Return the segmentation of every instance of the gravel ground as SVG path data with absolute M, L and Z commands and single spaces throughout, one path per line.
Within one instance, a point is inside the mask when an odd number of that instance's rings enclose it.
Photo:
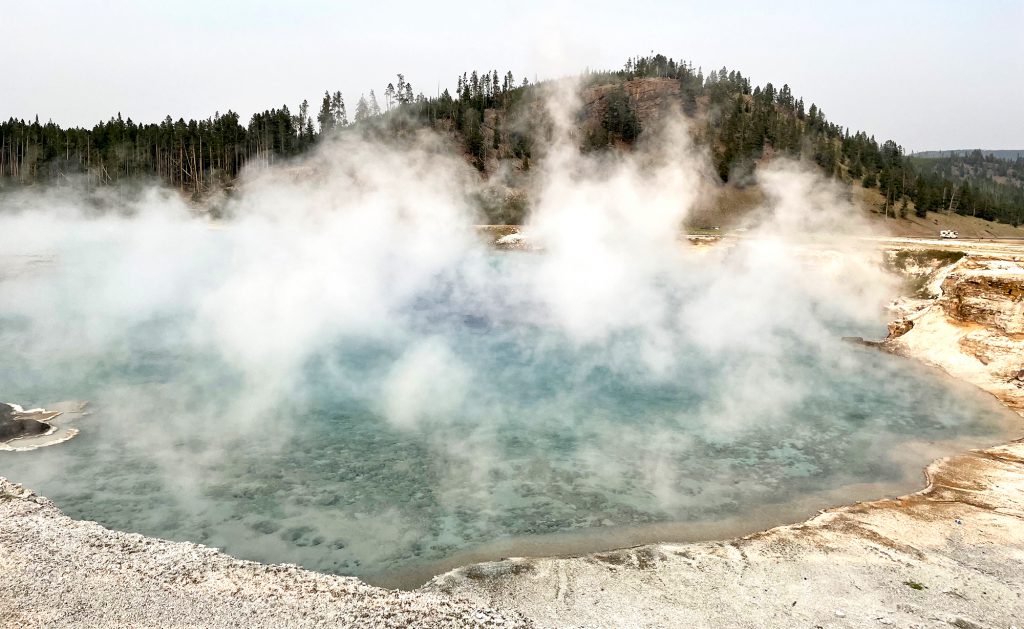
M 108 530 L 93 522 L 76 521 L 62 514 L 52 502 L 0 477 L 0 627 L 310 627 L 333 626 L 380 627 L 534 627 L 516 612 L 500 612 L 445 595 L 391 591 L 365 585 L 357 579 L 319 574 L 289 565 L 267 565 L 235 559 L 210 548 L 190 543 L 177 543 Z

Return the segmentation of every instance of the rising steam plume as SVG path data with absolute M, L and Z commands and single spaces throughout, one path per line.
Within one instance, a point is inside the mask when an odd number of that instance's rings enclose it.
M 472 508 L 479 536 L 507 525 L 497 487 L 511 478 L 503 462 L 513 448 L 525 462 L 519 474 L 541 478 L 562 463 L 531 453 L 507 434 L 537 435 L 537 443 L 573 435 L 573 456 L 558 474 L 616 488 L 629 481 L 633 492 L 651 496 L 670 518 L 694 502 L 728 504 L 731 485 L 712 473 L 697 481 L 686 459 L 746 430 L 793 430 L 830 373 L 861 367 L 837 339 L 843 332 L 881 333 L 882 307 L 896 289 L 862 223 L 836 186 L 800 164 L 778 161 L 758 169 L 757 181 L 766 198 L 741 237 L 711 248 L 693 247 L 679 235 L 688 216 L 717 193 L 705 153 L 693 143 L 686 117 L 670 112 L 629 151 L 581 154 L 575 135 L 576 84 L 552 82 L 545 109 L 551 132 L 529 189 L 532 211 L 522 231 L 542 252 L 495 253 L 476 231 L 479 177 L 441 138 L 428 132 L 385 142 L 351 129 L 326 140 L 311 156 L 283 166 L 250 170 L 227 205 L 223 222 L 197 217 L 177 195 L 156 188 L 114 193 L 100 213 L 69 188 L 9 193 L 1 211 L 0 342 L 19 367 L 7 368 L 9 396 L 47 393 L 52 399 L 7 399 L 32 406 L 69 397 L 97 397 L 94 421 L 116 424 L 175 490 L 187 512 L 206 513 L 220 508 L 210 494 L 220 462 L 236 452 L 238 435 L 257 434 L 268 458 L 315 425 L 310 414 L 341 409 L 415 444 L 444 466 L 431 472 L 436 503 L 455 511 Z M 644 403 L 681 386 L 693 394 L 660 408 L 659 422 L 643 420 Z M 413 517 L 378 506 L 397 530 L 422 531 Z M 309 457 L 332 471 L 344 463 L 313 445 Z M 604 404 L 606 394 L 642 391 L 645 399 Z M 402 475 L 408 450 L 382 468 L 387 474 Z M 335 517 L 357 529 L 353 515 L 338 507 Z M 624 418 L 642 423 L 636 431 L 617 427 Z

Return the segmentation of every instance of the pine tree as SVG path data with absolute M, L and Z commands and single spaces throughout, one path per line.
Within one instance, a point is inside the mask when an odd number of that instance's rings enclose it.
M 307 128 L 311 128 L 310 120 L 308 115 L 309 109 L 308 100 L 304 99 L 300 105 L 298 114 L 295 119 L 295 126 L 298 133 L 299 145 L 301 147 L 311 138 L 307 138 L 305 132 Z
M 331 98 L 330 93 L 325 91 L 322 101 L 321 107 L 317 117 L 318 122 L 320 126 L 320 133 L 324 134 L 328 133 L 335 128 L 335 117 L 332 111 Z
M 348 126 L 348 121 L 346 108 L 341 91 L 336 91 L 332 97 L 331 102 L 331 109 L 336 126 Z
M 405 97 L 407 85 L 403 74 L 398 74 L 397 77 L 398 79 L 395 91 L 395 96 L 400 104 L 404 104 L 408 102 Z
M 608 103 L 602 118 L 602 125 L 609 133 L 614 134 L 626 141 L 633 141 L 640 133 L 641 129 L 639 120 L 629 101 L 629 96 L 621 86 L 609 93 L 607 99 Z
M 371 111 L 368 103 L 364 95 L 361 95 L 357 103 L 354 118 L 357 123 L 365 120 L 369 118 L 371 114 Z

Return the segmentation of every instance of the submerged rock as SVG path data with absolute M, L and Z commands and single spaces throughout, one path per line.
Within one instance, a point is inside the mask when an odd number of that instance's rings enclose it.
M 63 402 L 51 405 L 49 409 L 39 408 L 25 410 L 20 405 L 0 402 L 0 450 L 17 451 L 28 451 L 69 440 L 78 434 L 78 429 L 67 425 L 85 414 L 86 402 Z
M 28 436 L 34 436 L 48 434 L 56 428 L 47 423 L 38 421 L 33 419 L 9 419 L 4 421 L 0 422 L 0 441 L 7 441 Z

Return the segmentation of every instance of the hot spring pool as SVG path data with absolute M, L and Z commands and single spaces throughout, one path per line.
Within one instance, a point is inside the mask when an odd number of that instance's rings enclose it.
M 411 585 L 456 562 L 521 554 L 594 551 L 632 543 L 735 534 L 802 517 L 817 508 L 914 489 L 922 484 L 921 468 L 936 455 L 1001 441 L 1012 415 L 985 394 L 903 359 L 843 343 L 842 334 L 883 334 L 882 314 L 872 326 L 818 311 L 822 333 L 809 340 L 800 327 L 771 323 L 764 334 L 741 344 L 706 344 L 701 338 L 678 333 L 663 338 L 653 359 L 645 332 L 619 328 L 596 342 L 574 339 L 516 296 L 514 266 L 535 264 L 527 255 L 506 259 L 497 255 L 486 264 L 488 296 L 464 288 L 470 281 L 453 275 L 440 279 L 388 312 L 400 330 L 322 334 L 314 350 L 296 358 L 269 352 L 265 371 L 243 370 L 203 334 L 202 318 L 188 298 L 131 318 L 68 298 L 72 286 L 88 285 L 96 267 L 74 264 L 21 275 L 5 295 L 42 290 L 67 325 L 51 327 L 8 299 L 0 303 L 2 400 L 33 405 L 67 399 L 89 399 L 93 415 L 80 420 L 81 435 L 67 443 L 27 453 L 0 453 L 0 474 L 42 492 L 72 517 L 93 520 L 112 528 L 215 546 L 239 557 L 368 578 L 373 583 Z M 666 302 L 685 311 L 691 295 L 666 281 Z M 296 363 L 284 387 L 276 360 Z

